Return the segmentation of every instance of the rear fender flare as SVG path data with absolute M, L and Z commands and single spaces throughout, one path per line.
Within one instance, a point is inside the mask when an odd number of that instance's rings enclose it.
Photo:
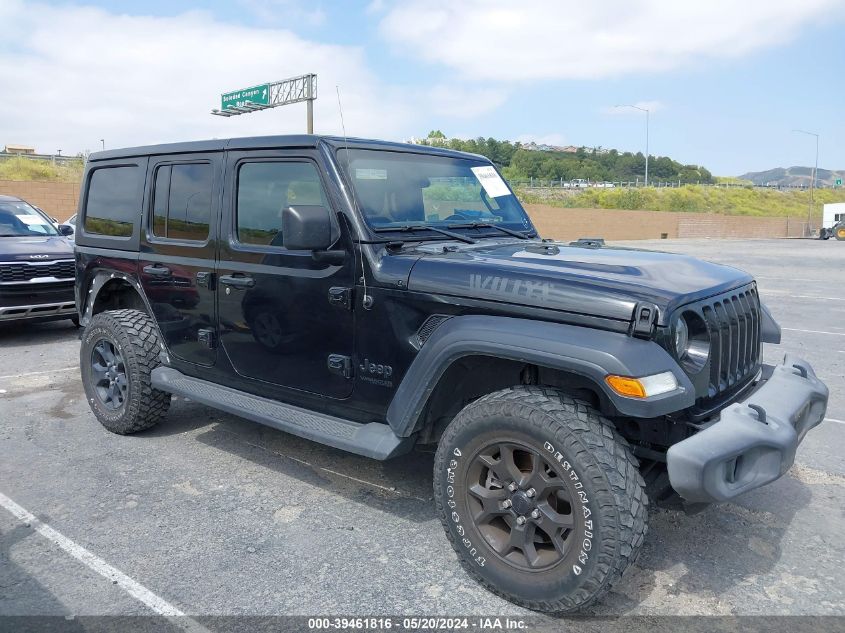
M 107 270 L 98 270 L 87 285 L 87 289 L 82 289 L 86 294 L 77 298 L 77 308 L 80 315 L 80 322 L 83 327 L 87 326 L 93 315 L 93 310 L 100 292 L 106 284 L 115 279 L 121 279 L 134 289 L 146 307 L 147 313 L 154 319 L 152 308 L 139 281 L 135 278 L 123 272 Z
M 479 355 L 509 359 L 576 374 L 591 380 L 604 394 L 620 414 L 635 417 L 655 417 L 685 409 L 694 404 L 695 396 L 693 385 L 674 359 L 656 343 L 619 333 L 577 326 L 515 318 L 472 315 L 452 317 L 441 324 L 428 339 L 402 379 L 386 414 L 387 421 L 398 437 L 406 436 L 416 431 L 427 401 L 448 367 L 461 357 Z M 680 390 L 643 400 L 622 397 L 612 391 L 605 381 L 606 375 L 645 376 L 665 372 L 670 370 L 677 378 Z

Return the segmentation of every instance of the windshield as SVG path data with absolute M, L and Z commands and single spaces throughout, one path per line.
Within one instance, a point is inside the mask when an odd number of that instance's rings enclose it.
M 0 237 L 59 235 L 58 231 L 44 215 L 30 205 L 22 201 L 0 201 Z
M 493 224 L 519 231 L 533 230 L 530 220 L 520 204 L 493 166 L 485 161 L 424 154 L 350 149 L 341 149 L 337 153 L 341 166 L 345 168 L 354 188 L 355 199 L 369 225 L 376 230 L 388 230 L 393 227 L 422 226 L 465 228 L 474 224 Z

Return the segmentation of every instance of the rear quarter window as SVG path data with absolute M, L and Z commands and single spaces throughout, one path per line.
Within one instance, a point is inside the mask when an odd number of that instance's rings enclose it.
M 97 168 L 92 172 L 89 180 L 84 221 L 85 233 L 114 237 L 132 237 L 135 225 L 140 221 L 142 201 L 139 195 L 144 174 L 143 170 L 137 165 L 118 166 Z

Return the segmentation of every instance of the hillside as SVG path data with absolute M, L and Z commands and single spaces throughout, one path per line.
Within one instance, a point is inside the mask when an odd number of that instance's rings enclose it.
M 500 167 L 505 178 L 511 181 L 527 180 L 531 178 L 567 181 L 578 178 L 594 181 L 643 181 L 645 172 L 645 157 L 642 153 L 620 152 L 615 149 L 581 147 L 575 148 L 559 148 L 516 143 L 489 138 L 465 139 L 448 139 L 441 131 L 431 131 L 427 137 L 415 142 L 425 145 L 442 147 L 484 155 Z M 709 184 L 714 182 L 711 172 L 702 166 L 682 164 L 668 157 L 649 156 L 649 180 Z
M 0 180 L 27 181 L 43 181 L 74 182 L 78 183 L 81 179 L 84 168 L 84 163 L 82 159 L 56 164 L 48 160 L 43 160 L 14 157 L 0 160 Z
M 739 179 L 750 181 L 759 186 L 804 186 L 809 187 L 812 177 L 812 167 L 793 166 L 788 168 L 778 168 L 757 172 L 749 172 L 739 176 Z M 845 170 L 830 170 L 819 168 L 817 174 L 817 187 L 833 187 L 837 178 L 845 180 Z
M 674 212 L 693 212 L 751 216 L 791 217 L 797 220 L 806 219 L 809 201 L 809 192 L 805 190 L 776 190 L 735 187 L 730 188 L 689 185 L 678 188 L 631 188 L 599 189 L 595 188 L 571 191 L 558 189 L 530 190 L 517 190 L 517 196 L 525 203 L 542 203 L 568 208 L 585 208 L 647 210 Z M 817 222 L 821 217 L 821 204 L 835 202 L 845 202 L 845 190 L 820 189 L 815 192 L 815 207 L 813 216 Z

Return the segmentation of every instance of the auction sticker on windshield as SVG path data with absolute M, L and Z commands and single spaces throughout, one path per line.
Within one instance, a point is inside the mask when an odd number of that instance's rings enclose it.
M 507 186 L 493 166 L 486 166 L 472 167 L 471 170 L 479 181 L 488 195 L 492 197 L 497 197 L 509 195 L 510 191 Z
M 24 223 L 28 225 L 44 225 L 48 223 L 44 219 L 37 215 L 17 215 L 17 219 Z

